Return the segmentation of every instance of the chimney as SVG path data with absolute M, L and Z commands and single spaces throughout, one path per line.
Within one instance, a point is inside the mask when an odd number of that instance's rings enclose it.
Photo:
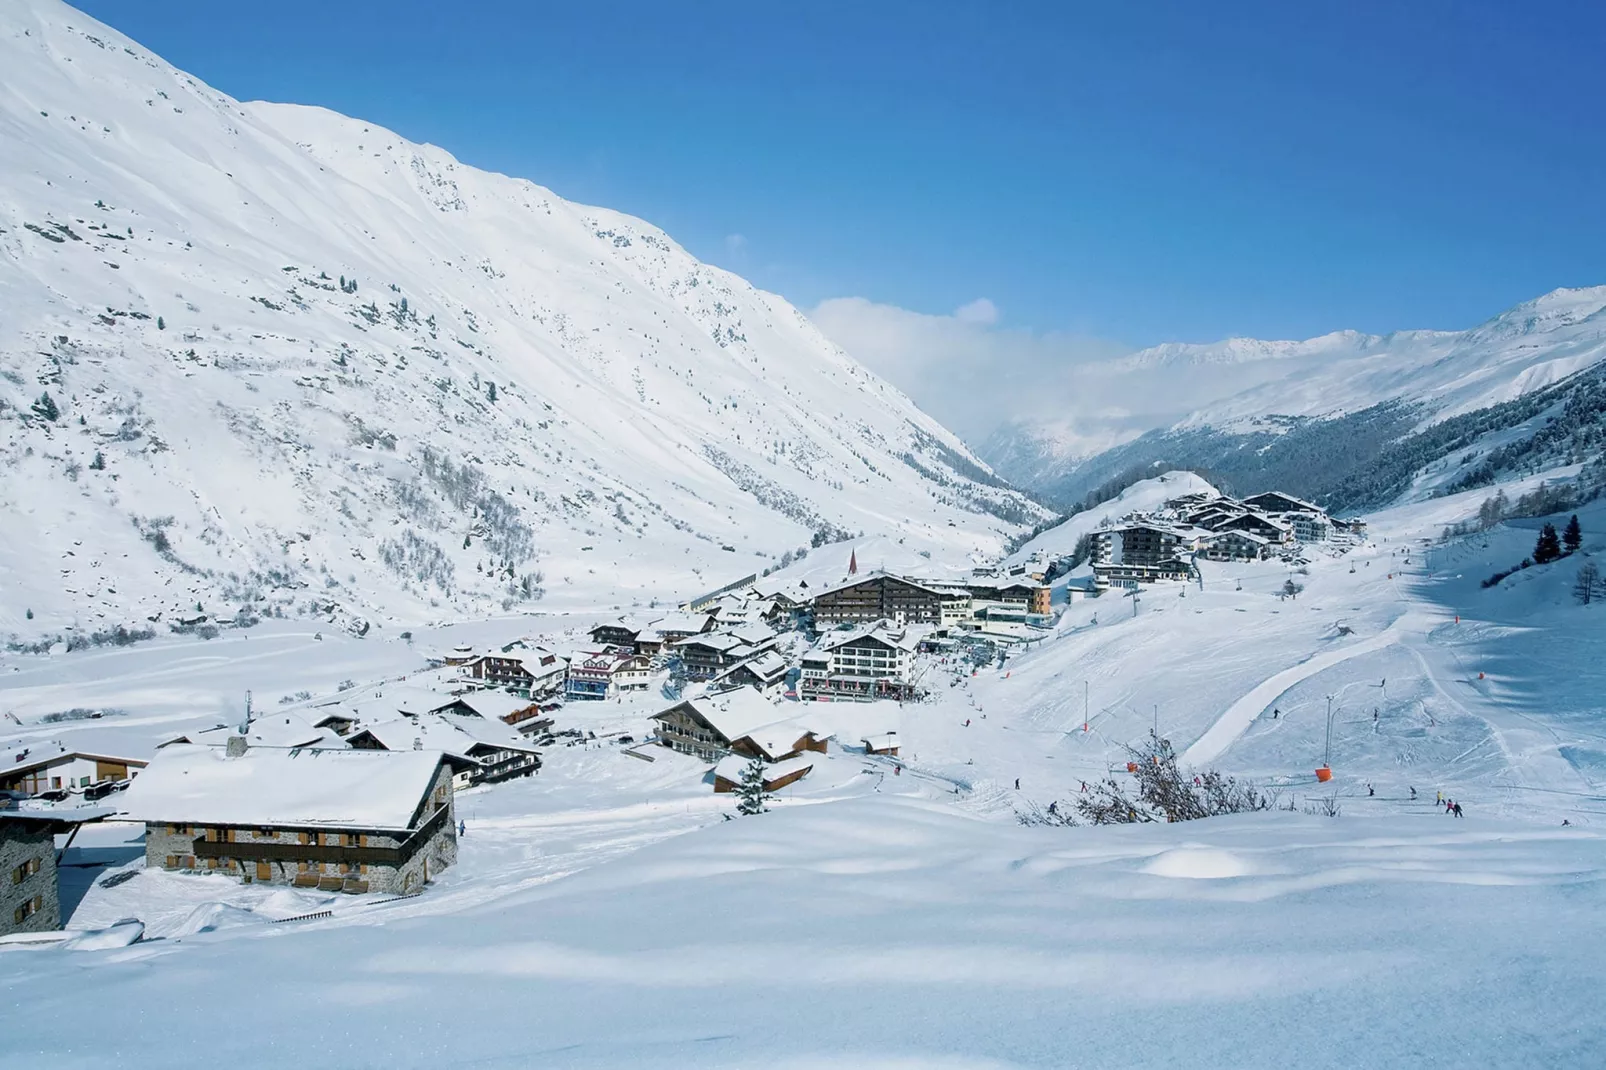
M 226 757 L 235 758 L 244 756 L 248 748 L 248 742 L 245 734 L 231 734 L 226 740 Z
M 423 741 L 420 735 L 419 737 L 415 737 L 413 749 L 420 752 L 423 748 Z

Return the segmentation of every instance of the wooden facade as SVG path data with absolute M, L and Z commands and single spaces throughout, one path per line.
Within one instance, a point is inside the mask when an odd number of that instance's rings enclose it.
M 940 625 L 943 619 L 944 592 L 918 582 L 885 574 L 875 574 L 864 579 L 822 592 L 812 601 L 816 628 L 826 629 L 840 624 L 867 623 L 885 619 L 899 623 L 924 623 Z

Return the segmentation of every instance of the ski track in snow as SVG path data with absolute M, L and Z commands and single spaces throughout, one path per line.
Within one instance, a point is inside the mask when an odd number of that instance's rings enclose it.
M 1183 753 L 1181 760 L 1184 765 L 1202 767 L 1217 760 L 1277 698 L 1296 684 L 1343 662 L 1378 650 L 1401 641 L 1404 621 L 1397 621 L 1383 633 L 1335 650 L 1316 654 L 1300 664 L 1276 674 L 1260 684 L 1226 710 L 1219 719 Z

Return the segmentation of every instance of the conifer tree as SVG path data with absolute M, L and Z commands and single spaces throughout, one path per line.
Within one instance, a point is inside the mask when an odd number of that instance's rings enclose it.
M 1534 564 L 1539 565 L 1547 564 L 1559 559 L 1562 555 L 1560 540 L 1553 524 L 1547 522 L 1543 527 L 1538 537 L 1532 557 Z
M 1573 514 L 1562 532 L 1562 542 L 1567 553 L 1574 553 L 1580 548 L 1582 539 L 1581 529 L 1577 515 Z
M 43 419 L 53 422 L 59 418 L 60 412 L 56 403 L 48 392 L 44 392 L 31 406 L 32 412 Z
M 766 790 L 764 785 L 765 765 L 761 759 L 754 757 L 743 769 L 736 793 L 738 797 L 737 812 L 744 816 L 760 814 L 767 811 L 766 801 L 772 797 Z
M 157 326 L 159 330 L 165 330 L 165 321 L 163 317 L 159 315 L 157 318 Z

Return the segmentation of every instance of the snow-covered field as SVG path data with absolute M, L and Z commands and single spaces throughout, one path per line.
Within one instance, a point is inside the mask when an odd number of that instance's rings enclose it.
M 1537 522 L 1519 521 L 1439 547 L 1420 542 L 1476 510 L 1480 493 L 1377 514 L 1371 543 L 1340 556 L 1313 552 L 1298 599 L 1279 600 L 1286 565 L 1207 565 L 1204 584 L 1071 604 L 1052 637 L 988 670 L 927 663 L 930 703 L 825 708 L 846 743 L 859 725 L 899 724 L 904 747 L 898 762 L 837 747 L 761 817 L 726 821 L 733 801 L 710 793 L 705 764 L 655 748 L 648 764 L 606 738 L 621 731 L 640 737 L 661 698 L 565 706 L 558 721 L 602 738 L 550 749 L 539 776 L 461 794 L 461 860 L 418 898 L 396 902 L 239 886 L 224 878 L 143 872 L 112 888 L 82 885 L 121 866 L 139 871 L 137 829 L 114 825 L 86 832 L 67 860 L 103 866 L 76 870 L 74 930 L 139 916 L 154 939 L 117 951 L 11 950 L 0 953 L 5 1012 L 0 1061 L 80 1066 L 113 1049 L 134 1065 L 284 1062 L 589 1066 L 988 1066 L 1237 1065 L 1596 1066 L 1606 1053 L 1606 1021 L 1595 1006 L 1606 926 L 1606 735 L 1602 734 L 1601 606 L 1577 606 L 1568 594 L 1577 558 L 1523 572 L 1487 591 L 1478 581 L 1529 552 Z M 224 646 L 187 638 L 121 652 L 14 658 L 0 666 L 0 704 L 23 711 L 13 736 L 61 731 L 34 721 L 50 709 L 104 702 L 128 710 L 80 730 L 160 733 L 241 693 L 329 695 L 344 677 L 366 683 L 418 670 L 426 650 L 579 627 L 578 617 L 498 621 L 391 642 L 262 630 Z M 1072 804 L 1082 781 L 1104 776 L 1155 723 L 1184 752 L 1272 790 L 1287 810 L 1179 825 L 1099 829 L 1020 824 L 1020 815 Z M 1328 695 L 1334 697 L 1333 784 L 1318 787 Z M 1606 507 L 1583 510 L 1586 554 L 1606 549 Z M 55 1024 L 88 999 L 98 1012 L 66 1033 Z M 1463 802 L 1464 821 L 1435 809 L 1436 791 Z M 1333 794 L 1342 816 L 1319 817 L 1317 801 Z M 183 1028 L 151 1026 L 181 1007 Z M 274 923 L 328 909 L 332 918 Z

